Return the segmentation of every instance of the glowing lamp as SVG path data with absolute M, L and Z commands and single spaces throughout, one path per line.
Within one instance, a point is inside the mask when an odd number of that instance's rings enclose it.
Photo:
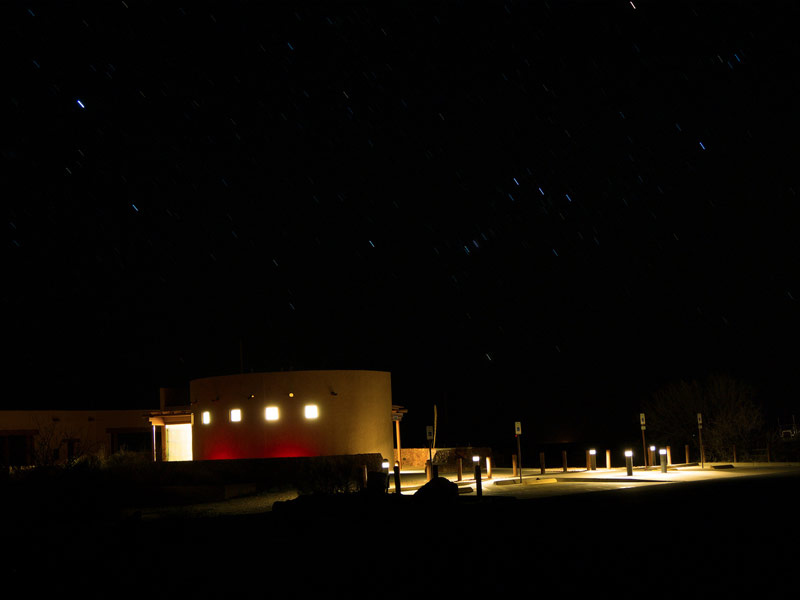
M 306 419 L 314 419 L 318 418 L 318 409 L 317 405 L 306 405 L 304 409 L 304 414 Z
M 589 452 L 589 454 L 593 456 L 596 455 L 596 450 L 594 449 L 590 449 Z
M 626 450 L 624 454 L 625 454 L 626 457 L 632 457 L 633 455 L 633 451 L 631 450 Z
M 383 460 L 382 463 L 382 468 L 388 470 L 390 465 L 390 464 L 388 460 Z
M 478 463 L 480 459 L 480 456 L 476 455 L 475 455 L 472 457 L 473 463 Z
M 203 411 L 202 414 L 201 419 L 203 424 L 208 425 L 206 424 L 210 424 L 211 419 L 210 412 L 208 411 Z
M 269 406 L 265 408 L 265 419 L 268 421 L 277 421 L 279 418 L 279 410 L 277 406 Z
M 666 449 L 662 449 L 664 448 L 660 449 L 659 450 L 659 454 L 662 455 L 666 455 L 667 453 Z
M 241 410 L 237 408 L 235 409 L 231 409 L 230 414 L 230 421 L 233 422 L 240 422 L 242 418 Z
M 649 448 L 651 452 L 656 450 L 656 447 L 653 445 L 651 445 L 650 448 Z
M 295 395 L 291 392 L 289 392 L 288 395 L 290 398 L 293 398 L 294 396 Z

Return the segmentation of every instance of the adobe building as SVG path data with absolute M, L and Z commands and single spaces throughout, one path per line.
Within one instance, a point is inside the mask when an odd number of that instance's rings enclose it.
M 0 411 L 0 464 L 13 466 L 42 462 L 42 448 L 48 453 L 49 462 L 64 462 L 85 453 L 111 454 L 122 449 L 146 453 L 157 461 L 177 461 L 368 454 L 377 453 L 389 459 L 394 455 L 392 423 L 396 424 L 399 443 L 399 421 L 406 409 L 392 405 L 391 376 L 388 372 L 357 370 L 329 370 L 241 374 L 198 379 L 189 382 L 188 391 L 162 387 L 159 410 L 61 411 Z
M 17 410 L 13 411 L 0 411 L 0 466 L 16 466 L 36 464 L 56 464 L 71 460 L 85 454 L 109 455 L 122 450 L 145 453 L 153 451 L 153 429 L 148 420 L 148 410 Z

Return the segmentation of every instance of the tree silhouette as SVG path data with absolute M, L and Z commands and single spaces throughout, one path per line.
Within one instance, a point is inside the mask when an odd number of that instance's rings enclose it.
M 731 460 L 733 456 L 733 446 L 737 448 L 737 459 L 746 459 L 754 449 L 755 435 L 764 425 L 761 409 L 756 400 L 756 390 L 751 385 L 723 374 L 713 374 L 701 382 L 696 380 L 673 382 L 656 391 L 644 404 L 643 409 L 647 416 L 648 430 L 665 444 L 681 444 L 690 443 L 699 451 L 697 420 L 697 413 L 703 413 L 703 440 L 707 460 Z

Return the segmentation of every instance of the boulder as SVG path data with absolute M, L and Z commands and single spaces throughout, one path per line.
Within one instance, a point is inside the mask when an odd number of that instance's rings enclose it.
M 437 477 L 428 482 L 415 492 L 414 497 L 427 500 L 453 500 L 457 498 L 459 494 L 457 484 L 443 477 Z

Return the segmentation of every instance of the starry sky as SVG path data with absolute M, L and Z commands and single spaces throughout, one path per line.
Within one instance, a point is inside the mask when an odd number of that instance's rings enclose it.
M 723 372 L 754 384 L 771 415 L 791 414 L 797 406 L 800 280 L 798 271 L 800 51 L 794 32 L 800 10 L 795 2 L 268 2 L 171 2 L 112 0 L 100 2 L 7 2 L 0 9 L 5 64 L 1 89 L 4 286 L 5 408 L 158 406 L 158 388 L 218 374 L 295 369 L 372 369 L 392 371 L 394 401 L 409 408 L 406 436 L 413 444 L 437 411 L 444 443 L 479 443 L 512 431 L 515 419 L 542 439 L 577 439 L 637 430 L 640 403 L 665 382 Z

